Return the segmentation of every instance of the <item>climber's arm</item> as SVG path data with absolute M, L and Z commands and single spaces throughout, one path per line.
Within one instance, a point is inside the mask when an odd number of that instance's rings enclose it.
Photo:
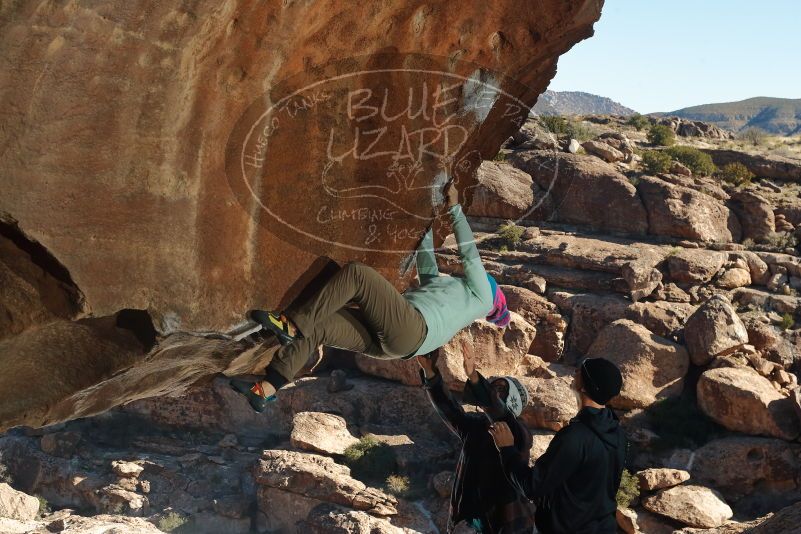
M 421 285 L 425 283 L 429 279 L 437 277 L 439 273 L 434 252 L 433 237 L 433 229 L 429 228 L 422 240 L 416 252 L 416 260 L 417 270 Z
M 448 211 L 451 216 L 451 223 L 455 236 L 461 261 L 463 265 L 464 274 L 469 287 L 480 300 L 491 306 L 493 298 L 490 285 L 471 230 L 460 204 L 451 205 Z

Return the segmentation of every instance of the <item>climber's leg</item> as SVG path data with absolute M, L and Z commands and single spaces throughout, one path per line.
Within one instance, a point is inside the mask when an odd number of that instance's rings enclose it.
M 304 366 L 320 345 L 330 346 L 377 357 L 384 356 L 381 346 L 372 336 L 365 324 L 361 310 L 345 308 L 335 313 L 309 330 L 307 335 L 279 348 L 266 370 L 265 380 L 256 383 L 235 379 L 231 379 L 231 387 L 246 397 L 255 411 L 260 412 L 266 408 L 268 402 L 275 399 L 275 391 L 287 383 L 293 381 L 296 375 Z
M 294 379 L 296 375 L 303 367 L 312 353 L 321 345 L 328 346 L 379 357 L 384 355 L 381 346 L 365 324 L 360 310 L 347 308 L 338 311 L 319 323 L 308 326 L 306 330 L 308 334 L 290 344 L 283 346 L 278 350 L 267 368 L 265 380 L 277 389 Z
M 315 295 L 307 301 L 287 309 L 286 314 L 304 335 L 318 324 L 350 302 L 357 304 L 362 312 L 361 320 L 381 346 L 381 351 L 385 356 L 398 358 L 412 354 L 422 343 L 426 334 L 426 325 L 422 316 L 386 279 L 373 269 L 361 263 L 348 263 Z

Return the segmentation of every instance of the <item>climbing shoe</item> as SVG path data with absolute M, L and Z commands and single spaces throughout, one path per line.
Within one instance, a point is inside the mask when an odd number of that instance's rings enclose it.
M 250 405 L 255 411 L 260 413 L 264 411 L 269 403 L 276 400 L 276 396 L 272 395 L 268 397 L 265 397 L 260 383 L 256 382 L 248 381 L 237 379 L 231 379 L 230 384 L 231 388 L 245 397 L 248 401 Z
M 300 337 L 299 335 L 291 335 L 289 329 L 289 320 L 285 315 L 263 310 L 251 310 L 248 314 L 250 319 L 259 323 L 267 330 L 275 334 L 281 344 L 286 345 L 291 343 Z

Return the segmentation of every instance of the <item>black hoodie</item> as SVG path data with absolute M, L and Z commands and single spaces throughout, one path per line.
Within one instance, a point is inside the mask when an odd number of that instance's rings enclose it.
M 614 534 L 616 530 L 615 514 L 616 504 L 615 496 L 619 486 L 626 457 L 626 439 L 614 413 L 608 408 L 600 409 L 584 407 L 569 424 L 557 433 L 546 451 L 531 468 L 520 460 L 519 454 L 511 447 L 502 448 L 501 454 L 505 470 L 510 482 L 537 504 L 536 523 L 538 530 L 544 534 Z

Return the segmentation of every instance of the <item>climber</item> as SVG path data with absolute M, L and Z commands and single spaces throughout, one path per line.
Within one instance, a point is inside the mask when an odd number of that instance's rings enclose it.
M 464 521 L 478 533 L 531 533 L 534 525 L 534 510 L 530 502 L 521 496 L 505 476 L 498 452 L 488 431 L 493 421 L 504 422 L 513 436 L 510 451 L 522 464 L 527 465 L 532 444 L 532 436 L 519 417 L 528 400 L 528 394 L 519 381 L 512 377 L 502 377 L 489 381 L 476 371 L 475 366 L 470 356 L 464 353 L 464 368 L 468 378 L 464 387 L 464 400 L 481 408 L 485 414 L 467 414 L 446 387 L 436 365 L 437 351 L 429 355 L 418 356 L 424 388 L 431 402 L 445 423 L 461 442 L 462 446 L 451 492 L 449 518 L 447 532 L 451 533 L 459 522 Z
M 489 430 L 501 455 L 504 470 L 510 482 L 537 505 L 536 528 L 544 534 L 615 534 L 617 530 L 615 515 L 616 509 L 616 494 L 620 484 L 627 451 L 627 441 L 613 411 L 604 405 L 619 393 L 622 385 L 621 373 L 613 363 L 603 358 L 584 359 L 576 370 L 572 386 L 579 396 L 580 410 L 567 426 L 557 432 L 545 453 L 531 467 L 519 457 L 514 434 L 505 422 L 494 423 Z
M 250 317 L 276 335 L 282 345 L 266 369 L 264 380 L 256 382 L 232 379 L 231 386 L 246 397 L 255 411 L 263 411 L 278 389 L 291 382 L 319 345 L 331 346 L 384 359 L 410 358 L 416 355 L 425 354 L 445 344 L 460 330 L 479 318 L 484 317 L 499 327 L 505 327 L 510 319 L 504 295 L 493 278 L 485 272 L 470 228 L 458 200 L 458 191 L 451 182 L 446 189 L 447 204 L 464 272 L 464 277 L 440 276 L 433 251 L 433 234 L 430 228 L 417 250 L 417 269 L 420 285 L 401 294 L 374 269 L 359 263 L 348 263 L 328 281 L 320 291 L 303 303 L 296 302 L 282 313 L 252 309 Z M 356 303 L 359 308 L 346 307 L 349 303 Z

